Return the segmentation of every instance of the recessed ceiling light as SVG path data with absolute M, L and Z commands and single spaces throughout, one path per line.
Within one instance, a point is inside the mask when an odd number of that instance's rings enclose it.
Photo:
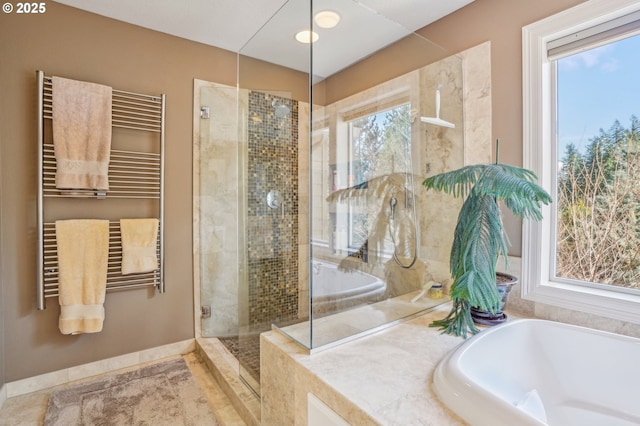
M 319 35 L 315 32 L 308 30 L 302 30 L 295 34 L 295 36 L 296 40 L 302 43 L 311 43 L 316 41 L 319 39 Z
M 325 10 L 319 12 L 315 14 L 314 19 L 317 25 L 322 28 L 334 28 L 339 22 L 341 18 L 337 12 L 330 10 Z

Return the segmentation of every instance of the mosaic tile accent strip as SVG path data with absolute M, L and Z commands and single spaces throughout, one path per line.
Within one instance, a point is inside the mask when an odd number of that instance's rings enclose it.
M 261 92 L 251 91 L 249 95 L 248 147 L 248 227 L 247 232 L 249 303 L 249 323 L 251 327 L 262 325 L 269 327 L 272 322 L 291 320 L 297 318 L 298 302 L 298 115 L 298 103 L 293 100 Z M 277 191 L 276 208 L 268 206 L 267 197 L 270 191 Z

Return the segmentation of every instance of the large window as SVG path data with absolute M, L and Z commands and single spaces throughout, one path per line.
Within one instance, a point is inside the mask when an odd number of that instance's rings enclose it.
M 556 143 L 559 162 L 556 172 L 557 228 L 555 259 L 556 277 L 577 280 L 577 284 L 614 286 L 639 291 L 640 286 L 640 124 L 637 117 L 640 112 L 640 35 L 634 35 L 604 45 L 590 48 L 582 52 L 565 56 L 557 60 L 555 68 L 557 92 L 557 132 Z
M 389 176 L 394 173 L 407 173 L 410 169 L 410 139 L 411 129 L 409 104 L 403 104 L 390 109 L 351 120 L 347 123 L 349 145 L 349 186 L 356 186 L 367 187 L 371 181 Z M 367 242 L 379 213 L 381 206 L 375 203 L 356 203 L 349 204 L 349 249 L 355 249 L 360 248 Z M 384 250 L 392 250 L 392 247 L 386 244 Z
M 570 10 L 523 28 L 525 166 L 537 172 L 544 187 L 554 195 L 555 202 L 545 212 L 542 223 L 525 222 L 523 244 L 523 295 L 529 299 L 640 323 L 640 121 L 640 6 L 637 1 L 621 0 L 592 0 Z

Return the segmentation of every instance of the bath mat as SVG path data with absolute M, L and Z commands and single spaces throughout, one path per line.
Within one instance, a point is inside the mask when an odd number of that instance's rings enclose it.
M 44 422 L 44 426 L 63 425 L 89 425 L 112 426 L 129 425 L 194 425 L 218 425 L 216 419 L 208 403 L 183 359 L 178 359 L 151 365 L 129 372 L 103 378 L 90 382 L 55 391 L 50 396 Z

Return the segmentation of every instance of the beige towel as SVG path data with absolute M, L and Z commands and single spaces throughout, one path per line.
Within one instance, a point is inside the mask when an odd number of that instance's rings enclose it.
M 149 218 L 147 219 L 121 219 L 120 221 L 122 244 L 122 275 L 126 274 L 150 272 L 158 268 L 156 249 L 158 233 L 159 219 Z
M 74 334 L 98 332 L 102 330 L 104 315 L 104 309 L 103 305 L 105 297 L 108 259 L 109 231 L 109 222 L 105 220 L 58 220 L 56 224 L 56 236 L 59 270 L 59 302 L 61 306 L 61 311 L 59 321 L 59 328 L 62 334 Z
M 56 187 L 60 189 L 81 189 L 108 190 L 108 167 L 110 156 L 112 125 L 112 91 L 111 87 L 52 76 L 53 97 L 52 101 L 53 117 L 53 139 L 56 162 Z

